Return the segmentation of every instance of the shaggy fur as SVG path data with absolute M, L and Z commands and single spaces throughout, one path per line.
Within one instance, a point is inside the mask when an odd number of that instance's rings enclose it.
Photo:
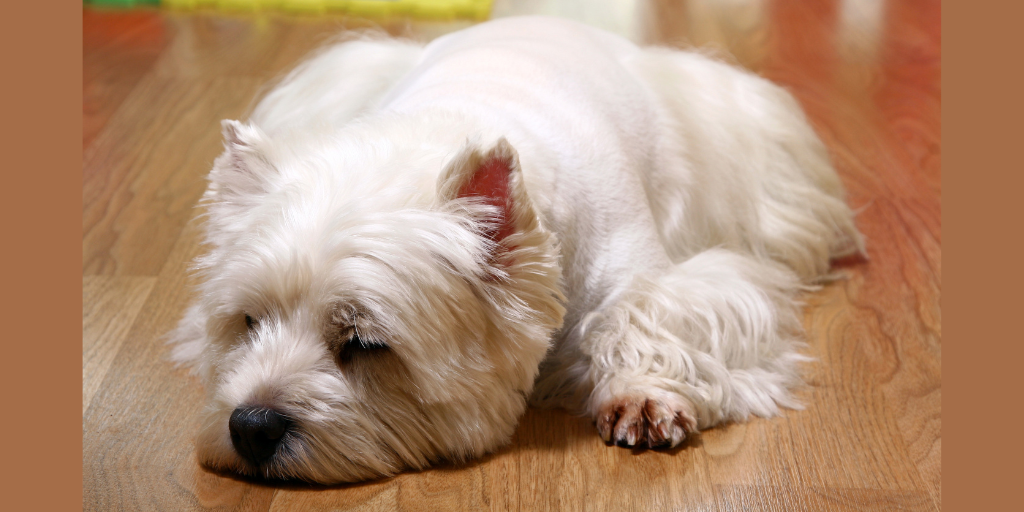
M 466 460 L 506 444 L 529 400 L 590 415 L 604 440 L 625 446 L 675 446 L 695 429 L 797 406 L 788 391 L 798 380 L 800 322 L 796 294 L 827 274 L 830 259 L 863 250 L 825 149 L 789 93 L 761 78 L 697 54 L 636 46 L 618 37 L 575 23 L 543 18 L 518 18 L 489 22 L 421 45 L 388 39 L 347 41 L 327 48 L 297 68 L 259 103 L 248 123 L 224 121 L 225 152 L 215 161 L 204 202 L 207 254 L 198 260 L 199 294 L 173 335 L 176 359 L 194 364 L 208 391 L 208 404 L 197 444 L 198 457 L 207 466 L 245 474 L 329 483 L 379 477 L 443 460 Z M 274 410 L 290 423 L 271 457 L 256 464 L 239 455 L 228 430 L 232 412 L 245 406 Z

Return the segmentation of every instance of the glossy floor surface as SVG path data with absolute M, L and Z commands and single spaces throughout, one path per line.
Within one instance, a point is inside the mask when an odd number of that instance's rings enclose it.
M 205 187 L 204 176 L 221 147 L 218 120 L 242 116 L 263 84 L 335 34 L 367 23 L 338 17 L 228 17 L 155 11 L 85 11 L 84 24 L 83 456 L 85 509 L 98 511 L 225 509 L 256 510 L 933 510 L 941 507 L 940 143 L 940 15 L 938 1 L 828 0 L 809 2 L 752 0 L 628 1 L 495 0 L 493 16 L 540 12 L 580 19 L 647 44 L 713 46 L 718 53 L 787 87 L 802 103 L 831 152 L 868 241 L 869 261 L 842 262 L 850 277 L 807 296 L 808 353 L 819 360 L 806 368 L 807 387 L 799 392 L 807 409 L 710 429 L 673 452 L 636 452 L 603 445 L 590 421 L 551 410 L 529 410 L 508 447 L 468 465 L 443 467 L 365 484 L 328 488 L 248 482 L 211 473 L 197 465 L 191 444 L 202 402 L 202 387 L 186 371 L 170 365 L 161 336 L 175 324 L 189 297 L 186 263 L 198 252 L 193 207 Z M 391 33 L 426 39 L 466 26 L 468 22 L 393 20 L 382 25 Z

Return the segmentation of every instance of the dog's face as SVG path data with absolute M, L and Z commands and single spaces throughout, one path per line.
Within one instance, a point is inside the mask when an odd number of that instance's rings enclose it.
M 176 330 L 177 358 L 194 361 L 205 381 L 209 399 L 196 445 L 200 461 L 214 468 L 270 478 L 295 478 L 324 483 L 361 480 L 425 466 L 440 459 L 462 459 L 479 455 L 509 440 L 554 332 L 564 315 L 559 300 L 557 255 L 550 235 L 541 227 L 525 192 L 515 152 L 503 140 L 487 153 L 470 146 L 445 164 L 439 178 L 425 193 L 417 167 L 441 162 L 394 147 L 368 144 L 356 133 L 305 155 L 268 139 L 255 128 L 228 121 L 225 125 L 226 149 L 211 171 L 206 224 L 210 252 L 199 260 L 200 296 Z

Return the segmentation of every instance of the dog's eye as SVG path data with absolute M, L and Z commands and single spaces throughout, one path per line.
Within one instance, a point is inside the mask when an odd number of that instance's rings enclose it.
M 247 328 L 251 330 L 254 326 L 255 325 L 255 321 L 249 314 L 245 314 L 245 320 Z
M 390 349 L 386 344 L 375 341 L 361 339 L 358 334 L 354 334 L 347 341 L 342 344 L 339 351 L 338 358 L 341 363 L 349 363 L 353 358 L 367 355 L 378 354 Z

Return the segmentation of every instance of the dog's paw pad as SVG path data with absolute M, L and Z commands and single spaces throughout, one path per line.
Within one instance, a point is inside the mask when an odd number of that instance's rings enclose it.
M 607 443 L 630 448 L 644 447 L 653 448 L 668 448 L 676 446 L 684 440 L 688 433 L 696 432 L 696 420 L 688 403 L 682 399 L 673 401 L 651 398 L 624 397 L 610 400 L 601 407 L 596 419 L 597 429 L 602 439 Z

